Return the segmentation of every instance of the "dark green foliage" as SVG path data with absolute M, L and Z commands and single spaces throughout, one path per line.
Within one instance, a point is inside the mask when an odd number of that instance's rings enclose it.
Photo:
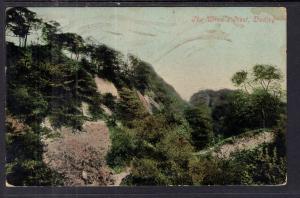
M 285 157 L 286 155 L 286 144 L 287 144 L 286 140 L 287 122 L 287 118 L 286 114 L 281 114 L 281 115 L 276 126 L 275 131 L 275 140 L 274 144 L 277 150 L 278 155 L 281 157 Z
M 44 164 L 40 161 L 32 160 L 24 160 L 22 161 L 15 161 L 15 164 L 7 164 L 7 168 L 9 169 L 7 175 L 7 181 L 11 184 L 17 186 L 59 186 L 63 185 L 63 177 L 60 173 L 55 173 L 51 170 Z
M 152 84 L 151 81 L 151 77 L 156 75 L 152 67 L 147 63 L 138 59 L 137 57 L 130 55 L 129 58 L 129 60 L 131 67 L 130 69 L 132 70 L 130 78 L 133 85 L 135 87 L 142 93 L 143 93 L 148 89 L 149 89 Z
M 160 139 L 160 141 L 155 144 L 148 143 L 144 141 L 138 140 L 142 142 L 138 148 L 136 156 L 138 157 L 133 159 L 132 167 L 132 173 L 126 180 L 125 184 L 130 185 L 183 185 L 192 184 L 191 178 L 188 172 L 186 171 L 188 166 L 189 161 L 192 156 L 193 148 L 189 142 L 183 136 L 179 134 L 174 130 L 170 129 L 169 131 L 165 131 L 165 136 Z
M 17 133 L 11 128 L 7 125 L 6 146 L 7 153 L 6 158 L 7 180 L 10 184 L 19 186 L 36 185 L 34 186 L 53 185 L 62 185 L 63 177 L 61 174 L 54 172 L 47 167 L 42 161 L 43 146 L 40 140 L 42 128 L 38 127 L 33 131 L 30 127 L 25 131 L 21 133 Z
M 107 156 L 107 161 L 108 165 L 114 168 L 115 167 L 122 167 L 127 165 L 130 161 L 134 155 L 135 152 L 137 148 L 134 142 L 134 137 L 126 130 L 122 130 L 121 128 L 115 127 L 110 127 L 110 131 L 111 135 L 110 137 L 112 142 L 112 146 Z
M 193 141 L 194 145 L 197 149 L 202 149 L 209 145 L 213 140 L 213 136 L 212 119 L 211 119 L 209 111 L 207 107 L 203 105 L 204 106 L 190 107 L 185 110 L 185 115 L 188 122 L 192 130 L 191 133 L 191 137 Z
M 110 93 L 106 93 L 103 97 L 103 104 L 105 105 L 112 110 L 115 110 L 116 106 L 116 97 L 114 96 Z
M 228 103 L 223 105 L 217 106 L 213 111 L 212 115 L 214 119 L 219 125 L 219 131 L 216 133 L 222 134 L 226 137 L 237 135 L 248 130 L 253 129 L 260 128 L 260 120 L 258 120 L 253 108 L 250 98 L 250 94 L 242 92 L 236 92 L 230 95 Z
M 241 184 L 256 184 L 261 185 L 266 184 L 270 185 L 279 184 L 283 184 L 286 179 L 286 160 L 284 157 L 280 157 L 277 152 L 277 148 L 272 146 L 264 146 L 253 151 L 247 151 L 239 153 L 235 156 L 235 161 L 240 164 L 240 167 L 243 167 L 240 174 Z
M 244 91 L 221 90 L 217 91 L 205 90 L 194 94 L 190 100 L 191 106 L 184 102 L 171 85 L 167 84 L 155 71 L 150 64 L 130 55 L 126 61 L 121 53 L 103 44 L 87 44 L 79 34 L 61 32 L 60 26 L 56 21 L 45 22 L 37 18 L 35 13 L 25 8 L 8 8 L 6 30 L 19 38 L 19 46 L 8 42 L 6 46 L 7 52 L 7 111 L 27 126 L 17 132 L 11 126 L 7 126 L 7 181 L 14 185 L 61 185 L 64 179 L 62 175 L 47 168 L 42 159 L 43 149 L 41 138 L 47 131 L 40 127 L 44 118 L 49 117 L 52 126 L 57 128 L 65 126 L 71 127 L 75 131 L 80 131 L 85 120 L 106 119 L 110 129 L 111 149 L 107 156 L 107 164 L 113 168 L 131 167 L 131 173 L 123 183 L 129 185 L 174 185 L 257 184 L 279 184 L 285 182 L 286 168 L 285 128 L 286 118 L 286 104 L 282 102 L 281 91 L 277 86 L 282 74 L 275 67 L 267 65 L 257 65 L 253 67 L 253 75 L 244 71 L 237 72 L 232 79 L 233 83 Z M 240 152 L 229 159 L 217 159 L 210 156 L 197 159 L 194 153 L 215 143 L 214 139 L 237 135 L 246 131 L 261 128 L 275 128 L 275 142 L 249 151 Z M 97 75 L 116 84 L 120 98 L 116 98 L 111 94 L 100 95 L 94 79 Z M 27 37 L 39 25 L 43 41 L 26 47 Z M 154 111 L 149 111 L 140 93 L 151 99 Z M 102 103 L 112 110 L 112 115 L 104 115 L 101 107 Z M 83 106 L 87 103 L 91 117 L 84 115 Z M 234 140 L 234 136 L 226 141 Z
M 167 131 L 164 130 L 167 130 L 169 126 L 164 117 L 162 116 L 157 115 L 157 116 L 150 115 L 146 117 L 141 121 L 142 120 L 136 120 L 134 123 L 135 136 L 140 139 L 144 141 L 146 141 L 152 144 L 154 144 L 161 140 L 161 139 L 165 134 L 166 136 Z
M 40 93 L 34 90 L 21 86 L 17 87 L 19 88 L 12 89 L 8 89 L 8 101 L 10 101 L 7 105 L 7 106 L 12 114 L 17 116 L 21 119 L 28 123 L 35 122 L 41 122 L 41 121 L 46 114 L 47 108 L 48 103 L 44 99 Z
M 118 103 L 117 109 L 117 113 L 118 119 L 122 120 L 125 123 L 129 123 L 134 120 L 137 119 L 141 119 L 146 115 L 146 111 L 139 98 L 136 91 L 134 90 L 129 89 L 125 87 L 119 92 L 120 96 L 120 100 Z
M 279 98 L 261 89 L 256 89 L 251 95 L 251 99 L 253 110 L 260 121 L 260 124 L 261 128 L 269 128 L 276 125 L 278 118 L 279 120 L 280 113 L 283 113 L 284 109 L 283 110 L 284 106 L 282 103 Z
M 236 185 L 241 184 L 240 179 L 239 171 L 243 168 L 235 161 L 230 159 L 229 160 L 210 158 L 212 159 L 204 159 L 206 158 L 202 159 L 198 165 L 199 166 L 204 166 L 204 170 L 202 174 L 202 180 L 201 184 L 204 185 Z
M 222 134 L 226 137 L 239 134 L 246 131 L 261 128 L 271 128 L 275 126 L 280 114 L 284 113 L 285 106 L 278 97 L 271 94 L 262 90 L 256 90 L 251 94 L 243 92 L 236 92 L 230 95 L 228 102 L 222 105 L 215 107 L 212 114 L 214 121 L 218 124 L 217 129 L 218 129 L 217 133 Z
M 9 8 L 6 12 L 6 27 L 4 27 L 15 35 L 19 37 L 19 46 L 26 47 L 28 35 L 30 34 L 32 29 L 37 26 L 41 23 L 41 19 L 36 18 L 36 13 L 33 12 L 23 7 L 12 7 L 14 8 Z
M 126 178 L 124 182 L 127 185 L 165 185 L 169 184 L 169 182 L 165 175 L 162 174 L 159 169 L 159 165 L 158 165 L 157 161 L 151 159 L 147 159 L 143 158 L 145 159 L 134 160 L 133 162 L 134 170 L 133 170 L 131 175 Z

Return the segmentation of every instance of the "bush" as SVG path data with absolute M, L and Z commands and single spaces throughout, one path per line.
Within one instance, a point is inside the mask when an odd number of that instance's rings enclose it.
M 213 140 L 212 120 L 208 111 L 207 107 L 203 106 L 199 106 L 195 107 L 190 107 L 185 110 L 185 116 L 192 130 L 191 135 L 191 137 L 193 141 L 194 146 L 198 149 L 202 149 L 210 145 L 210 144 Z
M 275 148 L 271 145 L 266 145 L 252 151 L 246 151 L 239 153 L 235 156 L 235 161 L 240 164 L 240 167 L 242 167 L 240 175 L 241 179 L 241 183 L 249 185 L 253 184 L 264 185 L 275 185 L 284 183 L 286 178 L 286 158 L 278 155 L 276 147 Z
M 103 97 L 103 104 L 105 105 L 113 111 L 116 107 L 116 101 L 115 103 L 116 97 L 114 96 L 110 93 L 106 93 Z
M 56 172 L 51 170 L 44 164 L 42 160 L 43 146 L 40 139 L 42 137 L 35 131 L 33 131 L 29 128 L 21 133 L 16 133 L 13 131 L 8 131 L 6 135 L 6 147 L 7 151 L 6 162 L 7 162 L 6 166 L 7 180 L 9 184 L 20 186 L 33 185 L 37 186 L 50 185 L 62 185 L 64 176 Z
M 123 130 L 119 128 L 114 127 L 110 127 L 111 138 L 112 144 L 111 148 L 108 154 L 107 155 L 107 161 L 108 165 L 114 168 L 115 167 L 122 167 L 128 164 L 134 155 L 136 147 L 134 140 L 132 136 L 127 130 Z

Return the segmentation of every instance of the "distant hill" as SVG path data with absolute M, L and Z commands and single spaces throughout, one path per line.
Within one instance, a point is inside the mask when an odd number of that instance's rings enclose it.
M 196 106 L 200 104 L 204 104 L 208 106 L 213 108 L 214 107 L 223 104 L 225 101 L 226 103 L 226 97 L 230 94 L 234 92 L 234 90 L 226 89 L 214 90 L 208 89 L 204 89 L 206 90 L 201 90 L 191 96 L 190 101 L 189 101 L 191 104 Z

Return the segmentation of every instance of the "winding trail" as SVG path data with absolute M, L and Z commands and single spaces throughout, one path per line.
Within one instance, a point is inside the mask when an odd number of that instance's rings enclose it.
M 214 156 L 220 158 L 228 159 L 231 155 L 231 154 L 242 151 L 247 150 L 251 150 L 255 148 L 264 143 L 270 143 L 274 141 L 275 136 L 273 132 L 269 131 L 264 131 L 256 134 L 243 136 L 243 133 L 240 137 L 238 136 L 231 141 L 220 145 L 214 146 L 202 151 L 195 153 L 195 155 L 205 155 L 211 153 L 213 157 Z

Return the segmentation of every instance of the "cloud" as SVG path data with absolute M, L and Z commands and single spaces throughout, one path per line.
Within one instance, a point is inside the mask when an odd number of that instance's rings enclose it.
M 155 34 L 149 33 L 136 31 L 130 30 L 132 32 L 136 34 L 144 36 L 149 36 L 154 37 L 157 35 Z
M 188 43 L 200 40 L 216 41 L 217 40 L 231 42 L 233 41 L 229 38 L 229 34 L 223 31 L 218 28 L 216 29 L 208 30 L 202 34 L 198 36 L 189 38 L 184 40 L 181 42 L 177 44 L 167 51 L 154 62 L 156 62 L 160 60 L 164 57 L 172 52 L 176 49 Z
M 286 20 L 286 9 L 283 7 L 275 8 L 277 7 L 270 8 L 272 7 L 265 7 L 259 8 L 261 7 L 257 7 L 255 8 L 251 8 L 251 12 L 256 15 L 259 15 L 264 13 L 269 15 L 274 16 L 272 17 L 276 20 Z
M 145 20 L 135 19 L 127 16 L 119 15 L 113 15 L 109 17 L 110 20 L 123 21 L 127 21 L 131 22 L 135 24 L 149 26 L 149 25 L 158 26 L 171 27 L 176 25 L 176 23 L 162 22 L 157 21 Z
M 109 31 L 105 30 L 103 30 L 104 32 L 114 35 L 119 36 L 123 36 L 123 34 L 118 32 Z

